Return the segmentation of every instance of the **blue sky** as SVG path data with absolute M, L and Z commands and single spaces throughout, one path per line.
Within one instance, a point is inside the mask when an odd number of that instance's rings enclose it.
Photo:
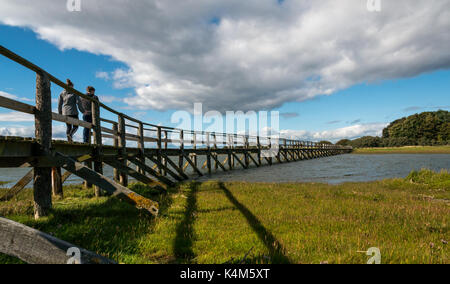
M 287 130 L 296 135 L 303 135 L 311 139 L 325 139 L 336 140 L 340 138 L 354 138 L 354 136 L 379 133 L 383 125 L 401 117 L 424 111 L 433 111 L 439 109 L 450 110 L 450 71 L 446 65 L 430 64 L 436 66 L 423 68 L 419 71 L 408 74 L 407 70 L 398 76 L 394 75 L 367 76 L 367 80 L 359 79 L 349 83 L 335 84 L 340 86 L 327 95 L 315 94 L 308 99 L 303 92 L 298 92 L 301 99 L 297 99 L 292 94 L 272 104 L 266 102 L 271 100 L 266 98 L 263 104 L 255 104 L 257 109 L 277 110 L 281 113 L 280 122 L 280 129 Z M 50 36 L 35 29 L 0 25 L 0 44 L 26 58 L 62 80 L 69 78 L 75 83 L 77 89 L 83 91 L 87 85 L 95 86 L 98 94 L 107 105 L 148 122 L 155 124 L 174 126 L 170 121 L 172 113 L 190 104 L 177 104 L 184 99 L 182 94 L 168 96 L 167 103 L 162 109 L 156 110 L 149 105 L 144 104 L 137 92 L 143 93 L 154 100 L 155 93 L 145 93 L 148 83 L 139 81 L 136 74 L 129 75 L 134 78 L 126 83 L 126 87 L 117 88 L 116 83 L 125 79 L 120 77 L 111 80 L 117 70 L 137 72 L 136 62 L 121 59 L 121 54 L 103 55 L 109 52 L 89 47 L 97 43 L 88 42 L 85 47 L 74 43 L 74 48 L 62 42 L 66 39 L 61 36 Z M 25 102 L 34 98 L 34 87 L 35 75 L 31 72 L 4 57 L 0 57 L 0 92 L 11 94 Z M 10 121 L 6 118 L 2 118 L 0 129 L 28 126 L 32 125 L 31 121 Z M 216 30 L 226 25 L 223 20 L 224 16 L 214 16 L 210 24 Z M 262 90 L 255 88 L 253 97 L 249 97 L 249 106 L 254 98 L 256 103 Z M 62 89 L 54 85 L 51 92 L 55 101 Z M 226 95 L 222 102 L 228 110 L 239 110 L 239 103 L 233 105 L 235 109 L 230 109 Z M 158 67 L 166 72 L 170 62 L 163 62 Z M 359 127 L 357 133 L 341 131 L 351 127 Z M 111 78 L 106 80 L 97 75 L 102 72 Z M 11 112 L 1 108 L 0 116 Z M 160 94 L 155 100 L 164 101 Z M 390 75 L 391 70 L 380 71 Z M 341 81 L 352 81 L 343 77 Z M 175 81 L 180 79 L 172 75 Z M 311 71 L 310 77 L 316 74 Z M 276 90 L 283 94 L 283 90 Z M 230 94 L 230 101 L 234 99 Z

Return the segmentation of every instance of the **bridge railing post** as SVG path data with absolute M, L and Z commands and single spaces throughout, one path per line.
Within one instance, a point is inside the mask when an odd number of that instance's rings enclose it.
M 98 174 L 103 174 L 103 169 L 102 164 L 103 166 L 102 155 L 102 134 L 101 127 L 100 110 L 100 106 L 98 101 L 94 101 L 91 103 L 92 111 L 92 124 L 94 148 L 93 150 L 94 164 L 94 169 Z M 101 196 L 101 190 L 98 186 L 94 186 L 94 192 L 97 197 Z
M 263 165 L 262 164 L 261 155 L 261 147 L 260 136 L 257 136 L 257 143 L 258 153 L 257 157 L 259 166 Z
M 164 132 L 165 141 L 164 144 L 164 149 L 167 150 L 168 148 L 168 132 L 166 129 Z M 168 162 L 166 158 L 163 158 L 163 163 L 165 168 L 167 168 Z M 168 171 L 164 170 L 164 176 L 167 176 L 167 172 Z
M 194 130 L 193 135 L 193 149 L 196 150 L 197 150 L 197 134 Z M 197 166 L 198 168 L 198 164 L 197 153 L 195 153 L 191 156 L 193 156 L 193 162 L 196 168 Z
M 184 160 L 183 156 L 184 152 L 184 131 L 182 130 L 180 130 L 180 146 L 179 163 L 179 167 L 183 172 L 184 170 L 184 164 L 183 166 Z
M 157 127 L 157 160 L 159 164 L 157 168 L 159 174 L 162 174 L 162 170 L 160 166 L 162 161 L 162 154 L 161 156 L 162 150 L 162 129 L 161 127 Z
M 207 166 L 208 174 L 210 174 L 212 173 L 211 160 L 211 152 L 210 137 L 210 133 L 208 132 L 205 134 L 207 135 L 206 139 L 207 147 Z
M 119 147 L 119 156 L 122 164 L 126 166 L 127 165 L 127 161 L 126 156 L 127 155 L 126 148 L 126 128 L 124 116 L 121 113 L 118 117 L 118 125 Z M 119 176 L 119 180 L 121 185 L 127 187 L 128 185 L 128 176 L 126 173 L 120 172 Z
M 113 130 L 114 134 L 113 145 L 115 149 L 118 149 L 119 145 L 119 137 L 118 124 L 113 124 Z M 120 182 L 120 175 L 119 171 L 115 168 L 113 170 L 114 181 L 119 182 Z
M 142 122 L 140 122 L 138 126 L 137 135 L 138 133 L 138 143 L 139 153 L 138 158 L 141 162 L 141 163 L 145 164 L 145 154 L 144 156 L 145 151 L 144 132 L 144 126 Z M 145 171 L 139 167 L 136 167 L 138 172 L 142 174 L 145 174 Z
M 218 165 L 217 161 L 215 160 L 218 159 L 217 148 L 218 150 L 217 143 L 217 137 L 215 131 L 213 134 L 212 132 L 213 144 L 213 148 L 215 151 L 214 155 L 215 155 L 214 163 L 214 167 L 217 172 L 219 166 Z
M 35 135 L 37 142 L 36 156 L 46 156 L 50 151 L 52 143 L 52 120 L 51 97 L 51 84 L 47 74 L 43 72 L 38 72 L 36 78 L 36 100 L 35 123 Z M 52 179 L 51 174 L 52 168 L 46 167 L 34 167 L 34 175 L 33 192 L 34 198 L 34 215 L 35 219 L 47 216 L 52 207 Z

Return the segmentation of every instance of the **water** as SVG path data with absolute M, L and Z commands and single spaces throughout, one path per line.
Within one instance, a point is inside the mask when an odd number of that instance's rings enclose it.
M 199 181 L 211 180 L 230 181 L 265 182 L 315 182 L 335 184 L 346 182 L 360 182 L 371 181 L 389 178 L 404 178 L 413 170 L 418 170 L 426 168 L 438 171 L 442 169 L 450 169 L 450 155 L 446 154 L 389 154 L 385 155 L 344 155 L 312 160 L 308 160 L 258 168 L 253 168 L 246 170 L 241 170 L 239 166 L 237 170 L 230 172 L 224 172 L 219 169 L 218 173 L 200 178 Z M 0 169 L 0 181 L 8 182 L 2 187 L 9 187 L 13 185 L 30 170 L 28 169 Z M 80 184 L 82 180 L 72 175 L 64 184 Z M 112 177 L 113 173 L 112 168 L 104 167 L 105 176 Z M 200 168 L 203 163 L 204 157 L 199 157 L 198 162 Z M 186 170 L 188 174 L 194 174 L 190 167 Z M 219 158 L 223 162 L 225 156 Z M 179 163 L 175 157 L 174 162 Z
M 359 182 L 372 181 L 390 178 L 404 178 L 413 170 L 418 170 L 426 168 L 438 171 L 442 169 L 450 169 L 450 155 L 446 154 L 419 155 L 415 154 L 364 155 L 353 155 L 349 154 L 313 160 L 302 161 L 268 167 L 255 168 L 244 171 L 237 171 L 217 174 L 209 178 L 202 178 L 199 180 L 205 180 L 210 179 L 224 181 L 273 182 L 311 182 L 335 184 L 346 182 Z

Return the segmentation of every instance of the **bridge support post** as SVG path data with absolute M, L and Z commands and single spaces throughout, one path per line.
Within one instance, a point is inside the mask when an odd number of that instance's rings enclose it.
M 121 162 L 125 167 L 127 165 L 126 152 L 126 131 L 125 120 L 123 116 L 124 115 L 119 115 L 118 119 L 118 123 L 119 149 L 119 154 Z M 128 176 L 125 172 L 120 172 L 119 175 L 119 181 L 122 186 L 127 187 L 128 185 Z
M 184 131 L 182 130 L 180 130 L 180 147 L 179 164 L 179 168 L 184 172 L 184 139 Z
M 210 138 L 210 134 L 208 131 L 207 136 L 207 166 L 208 174 L 210 174 L 212 173 L 211 160 L 211 153 Z
M 103 174 L 102 148 L 102 138 L 101 127 L 100 110 L 100 106 L 98 101 L 96 101 L 91 103 L 92 109 L 92 118 L 94 147 L 94 151 L 93 155 L 94 159 L 94 171 L 100 174 Z M 99 197 L 102 195 L 100 187 L 94 186 L 95 197 Z
M 261 137 L 257 136 L 257 144 L 258 152 L 257 157 L 259 166 L 262 166 L 261 153 L 261 147 L 260 138 Z
M 63 196 L 63 185 L 62 181 L 61 168 L 59 167 L 53 167 L 52 170 L 52 192 L 54 197 L 61 198 L 62 200 Z
M 145 150 L 144 137 L 144 126 L 142 122 L 140 123 L 139 123 L 137 132 L 139 139 L 137 145 L 138 143 L 139 152 L 140 152 L 138 156 L 139 161 L 144 164 L 146 159 L 144 154 Z M 137 167 L 137 172 L 141 174 L 145 174 L 145 172 L 143 168 Z
M 164 149 L 167 150 L 168 148 L 168 131 L 164 131 L 165 142 L 164 143 Z M 166 169 L 168 165 L 168 162 L 166 158 L 163 158 L 163 164 Z M 167 172 L 168 171 L 164 170 L 164 175 L 167 176 Z
M 118 126 L 117 124 L 113 124 L 113 132 L 115 133 L 114 136 L 113 144 L 114 148 L 118 148 L 119 144 L 119 137 L 118 130 Z M 119 171 L 115 168 L 113 170 L 114 181 L 119 183 L 120 181 L 120 175 Z
M 51 97 L 51 84 L 47 74 L 43 72 L 38 72 L 36 80 L 36 101 L 35 124 L 35 135 L 38 145 L 36 156 L 44 156 L 50 152 L 52 141 L 52 120 Z M 47 216 L 52 207 L 52 182 L 51 173 L 52 169 L 47 167 L 43 168 L 35 167 L 33 175 L 34 175 L 33 191 L 34 197 L 34 215 L 35 219 Z
M 162 162 L 162 154 L 161 156 L 162 148 L 162 129 L 161 127 L 157 127 L 157 160 L 159 164 L 159 166 Z M 158 166 L 158 173 L 161 174 L 163 173 L 161 167 Z

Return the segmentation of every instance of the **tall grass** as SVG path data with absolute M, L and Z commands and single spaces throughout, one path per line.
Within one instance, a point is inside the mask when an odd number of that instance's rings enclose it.
M 393 179 L 367 183 L 349 183 L 338 185 L 316 184 L 295 184 L 190 182 L 173 189 L 166 195 L 156 195 L 142 184 L 131 185 L 132 189 L 143 195 L 157 200 L 161 205 L 160 217 L 150 218 L 132 207 L 113 198 L 95 198 L 91 192 L 78 187 L 65 188 L 65 200 L 55 201 L 54 211 L 49 217 L 38 221 L 32 220 L 31 191 L 23 192 L 16 200 L 0 204 L 0 214 L 111 258 L 122 263 L 358 263 L 366 263 L 368 258 L 362 251 L 375 247 L 381 249 L 382 263 L 450 263 L 448 243 L 450 237 L 448 227 L 450 219 L 450 175 L 448 171 L 437 173 L 427 170 L 412 172 L 406 179 Z M 15 262 L 12 258 L 0 256 L 0 263 Z

